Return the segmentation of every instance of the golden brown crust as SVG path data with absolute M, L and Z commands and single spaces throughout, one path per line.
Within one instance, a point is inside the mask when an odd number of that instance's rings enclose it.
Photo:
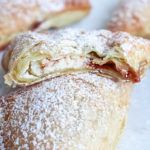
M 7 44 L 13 36 L 23 31 L 39 29 L 37 30 L 39 31 L 53 27 L 57 27 L 64 26 L 79 20 L 85 16 L 86 15 L 87 15 L 90 9 L 90 4 L 88 0 L 81 1 L 77 0 L 64 0 L 66 1 L 60 0 L 54 0 L 56 1 L 48 0 L 32 0 L 32 2 L 25 0 L 26 1 L 21 0 L 13 1 L 15 0 L 10 1 L 6 0 L 6 1 L 1 0 L 3 1 L 0 1 L 0 31 L 0 48 Z M 43 27 L 41 28 L 37 28 L 41 26 Z M 68 13 L 70 13 L 69 17 Z M 76 17 L 76 13 L 78 14 Z M 57 19 L 57 18 L 61 20 L 57 20 Z M 63 22 L 63 24 L 61 23 L 59 22 Z
M 83 1 L 77 0 L 65 0 L 64 2 L 66 6 L 66 10 L 71 9 L 69 10 L 77 9 L 81 10 L 84 9 L 89 11 L 89 10 L 91 7 L 89 3 L 89 0 L 81 0 Z
M 150 0 L 123 0 L 118 7 L 118 8 L 113 14 L 111 19 L 108 24 L 108 29 L 112 31 L 125 31 L 130 33 L 136 35 L 149 38 L 150 36 L 150 13 L 149 8 L 150 10 Z
M 42 150 L 49 149 L 53 150 L 57 149 L 72 150 L 100 150 L 98 149 L 107 150 L 114 150 L 122 132 L 126 118 L 129 101 L 129 99 L 132 83 L 128 82 L 115 82 L 107 78 L 102 77 L 93 73 L 88 72 L 89 73 L 79 73 L 57 77 L 58 78 L 53 78 L 38 84 L 20 89 L 4 97 L 0 97 L 0 114 L 1 118 L 0 133 L 0 147 L 3 147 L 7 149 L 31 149 Z
M 9 85 L 13 86 L 18 85 L 28 85 L 42 81 L 53 76 L 57 76 L 71 72 L 93 70 L 99 70 L 103 69 L 111 71 L 112 70 L 118 73 L 123 79 L 128 80 L 135 82 L 139 82 L 145 71 L 149 67 L 150 61 L 150 42 L 141 38 L 138 38 L 125 33 L 120 32 L 114 33 L 105 30 L 97 31 L 88 31 L 69 29 L 64 30 L 55 31 L 45 34 L 39 34 L 31 32 L 23 34 L 15 38 L 15 39 L 12 43 L 8 49 L 13 50 L 9 61 L 6 65 L 9 71 L 5 76 L 5 82 Z

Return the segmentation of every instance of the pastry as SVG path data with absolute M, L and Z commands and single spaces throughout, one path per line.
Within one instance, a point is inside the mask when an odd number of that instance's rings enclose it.
M 83 1 L 75 0 L 31 0 L 33 1 L 25 0 L 1 0 L 0 3 L 0 49 L 3 49 L 14 36 L 20 32 L 29 30 L 40 31 L 38 32 L 51 28 L 55 28 L 65 26 L 80 20 L 81 19 L 89 13 L 90 9 L 90 4 L 88 0 L 81 0 Z
M 150 4 L 150 0 L 123 0 L 118 7 L 114 12 L 111 19 L 108 24 L 108 29 L 112 31 L 125 31 L 135 35 L 140 36 L 147 38 L 149 38 L 150 36 L 150 10 L 149 12 Z
M 149 67 L 150 55 L 150 42 L 141 38 L 134 37 L 126 33 L 119 32 L 115 33 L 110 32 L 105 30 L 97 31 L 87 31 L 68 29 L 63 30 L 50 32 L 46 34 L 42 34 L 30 32 L 24 33 L 16 37 L 9 46 L 7 53 L 3 58 L 3 65 L 6 70 L 8 70 L 6 75 L 4 76 L 6 85 L 7 84 L 14 87 L 17 85 L 24 86 L 33 84 L 44 80 L 52 77 L 57 74 L 57 76 L 68 73 L 76 72 L 91 70 L 97 68 L 108 74 L 113 72 L 114 76 L 118 76 L 126 80 L 130 80 L 133 82 L 139 82 L 141 77 L 144 73 L 145 68 Z
M 117 144 L 125 125 L 126 120 L 130 94 L 132 90 L 133 83 L 139 82 L 149 64 L 150 58 L 149 51 L 150 42 L 141 38 L 133 37 L 129 34 L 120 32 L 114 33 L 105 30 L 97 31 L 88 31 L 67 29 L 43 34 L 27 32 L 17 36 L 8 48 L 7 54 L 3 57 L 9 61 L 2 62 L 7 70 L 8 68 L 8 73 L 5 77 L 5 81 L 10 85 L 28 85 L 16 90 L 5 96 L 0 97 L 0 148 L 5 150 L 10 149 L 48 150 L 46 149 L 54 150 L 115 150 Z M 37 82 L 41 83 L 33 84 Z
M 0 148 L 6 150 L 12 149 L 15 150 L 21 149 L 32 150 L 115 150 L 116 145 L 125 126 L 129 98 L 132 86 L 132 82 L 120 81 L 116 81 L 116 78 L 112 79 L 102 76 L 97 72 L 87 72 L 75 73 L 55 77 L 34 85 L 22 88 L 4 97 L 0 97 L 1 123 L 0 130 L 1 128 L 0 137 Z

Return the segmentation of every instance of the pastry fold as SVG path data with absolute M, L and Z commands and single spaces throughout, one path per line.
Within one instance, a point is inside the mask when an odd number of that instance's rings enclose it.
M 144 70 L 149 66 L 150 58 L 150 42 L 141 38 L 138 38 L 122 32 L 113 33 L 105 30 L 97 31 L 87 31 L 79 30 L 67 29 L 65 30 L 55 31 L 45 34 L 41 34 L 30 32 L 21 34 L 15 38 L 9 46 L 7 52 L 3 58 L 3 65 L 7 72 L 5 76 L 5 83 L 11 86 L 21 85 L 20 86 L 26 85 L 30 85 L 44 80 L 53 77 L 74 72 L 82 72 L 86 71 L 97 70 L 110 77 L 113 75 L 114 76 L 119 79 L 129 80 L 133 82 L 139 82 L 141 77 L 144 73 Z
M 65 26 L 71 24 L 80 20 L 86 16 L 89 12 L 91 7 L 89 1 L 87 0 L 81 0 L 83 1 L 75 0 L 31 0 L 33 1 L 27 0 L 21 0 L 17 1 L 13 0 L 12 1 L 6 0 L 5 1 L 1 0 L 0 3 L 0 49 L 4 48 L 13 37 L 20 32 L 21 32 L 29 30 L 40 31 L 38 32 L 51 28 L 55 28 Z
M 149 12 L 150 6 L 150 0 L 124 0 L 122 1 L 121 1 L 118 7 L 114 12 L 111 19 L 108 23 L 108 29 L 112 31 L 125 31 L 135 35 L 140 36 L 147 38 L 150 38 L 150 10 Z
M 55 150 L 115 150 L 118 141 L 125 125 L 130 93 L 132 86 L 132 82 L 127 82 L 122 80 L 118 82 L 108 78 L 102 77 L 100 73 L 92 72 L 68 74 L 53 78 L 34 85 L 22 88 L 4 97 L 0 97 L 0 147 L 4 149 L 12 149 L 16 150 L 18 149 Z

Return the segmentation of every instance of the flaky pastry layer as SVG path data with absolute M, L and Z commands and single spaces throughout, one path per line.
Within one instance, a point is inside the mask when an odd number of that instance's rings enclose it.
M 83 1 L 75 0 L 31 0 L 33 1 L 27 0 L 1 0 L 0 3 L 0 49 L 4 48 L 4 46 L 8 44 L 9 41 L 17 34 L 24 31 L 30 30 L 41 31 L 46 30 L 50 28 L 55 28 L 65 26 L 78 21 L 84 17 L 89 13 L 90 9 L 90 4 L 88 0 L 81 0 Z
M 111 77 L 117 77 L 125 80 L 129 80 L 133 82 L 139 82 L 149 64 L 150 60 L 150 42 L 141 38 L 134 37 L 126 33 L 119 32 L 115 33 L 110 32 L 105 30 L 97 31 L 88 31 L 69 29 L 51 32 L 45 34 L 41 34 L 30 32 L 19 35 L 12 43 L 8 48 L 8 53 L 4 56 L 3 61 L 4 67 L 8 69 L 8 73 L 4 77 L 7 84 L 12 86 L 19 85 L 30 85 L 52 77 L 58 76 L 64 74 L 68 74 L 74 72 L 84 72 L 92 70 L 99 70 L 103 74 L 105 74 Z
M 122 1 L 121 1 L 118 7 L 114 12 L 111 19 L 108 24 L 108 29 L 112 31 L 125 31 L 130 33 L 136 35 L 148 38 L 150 38 L 150 10 L 149 12 L 150 6 L 150 0 L 124 0 Z

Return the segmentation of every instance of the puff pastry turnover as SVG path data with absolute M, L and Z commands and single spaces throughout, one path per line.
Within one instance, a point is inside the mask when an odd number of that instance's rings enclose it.
M 5 56 L 9 63 L 4 62 L 5 66 L 9 71 L 5 78 L 6 82 L 10 85 L 30 85 L 30 86 L 23 87 L 5 96 L 0 97 L 0 149 L 29 149 L 44 150 L 46 149 L 57 150 L 115 150 L 117 144 L 125 124 L 129 102 L 129 98 L 133 83 L 139 81 L 145 70 L 149 65 L 150 57 L 149 52 L 150 42 L 141 38 L 133 37 L 128 34 L 120 32 L 114 33 L 105 30 L 99 31 L 91 31 L 73 30 L 69 29 L 54 32 L 49 34 L 25 33 L 17 37 L 9 47 L 8 53 Z M 30 84 L 41 82 L 33 85 Z
M 148 38 L 150 37 L 150 10 L 149 12 L 150 6 L 150 0 L 122 0 L 120 4 L 116 10 L 113 14 L 112 18 L 109 22 L 108 25 L 108 29 L 114 31 L 125 31 L 130 33 L 136 35 Z
M 102 77 L 99 73 L 93 72 L 85 72 L 81 73 L 62 75 L 34 85 L 22 88 L 4 97 L 0 97 L 0 122 L 1 120 L 0 129 L 0 149 L 11 149 L 16 150 L 20 149 L 33 150 L 115 150 L 116 145 L 124 128 L 126 120 L 127 111 L 132 84 L 131 82 L 119 81 L 120 82 L 108 78 Z
M 99 70 L 107 75 L 111 74 L 125 80 L 129 80 L 133 82 L 138 82 L 143 74 L 145 69 L 149 66 L 150 58 L 150 42 L 141 38 L 134 37 L 126 33 L 119 32 L 117 33 L 113 33 L 105 30 L 97 31 L 85 31 L 79 30 L 67 29 L 65 30 L 56 31 L 45 34 L 41 34 L 30 32 L 21 34 L 14 39 L 9 47 L 7 52 L 3 58 L 3 65 L 8 71 L 4 78 L 6 83 L 11 86 L 21 85 L 20 86 L 26 85 L 30 85 L 54 76 L 58 76 L 63 74 L 70 73 L 77 71 L 77 72 L 90 71 L 94 69 Z
M 31 0 L 33 1 L 27 0 L 1 0 L 0 3 L 0 49 L 1 49 L 8 44 L 8 43 L 12 38 L 13 37 L 20 32 L 29 30 L 42 31 L 50 28 L 57 27 L 61 27 L 75 22 L 78 21 L 88 14 L 90 10 L 90 4 L 88 0 L 84 0 L 80 1 L 78 0 Z

